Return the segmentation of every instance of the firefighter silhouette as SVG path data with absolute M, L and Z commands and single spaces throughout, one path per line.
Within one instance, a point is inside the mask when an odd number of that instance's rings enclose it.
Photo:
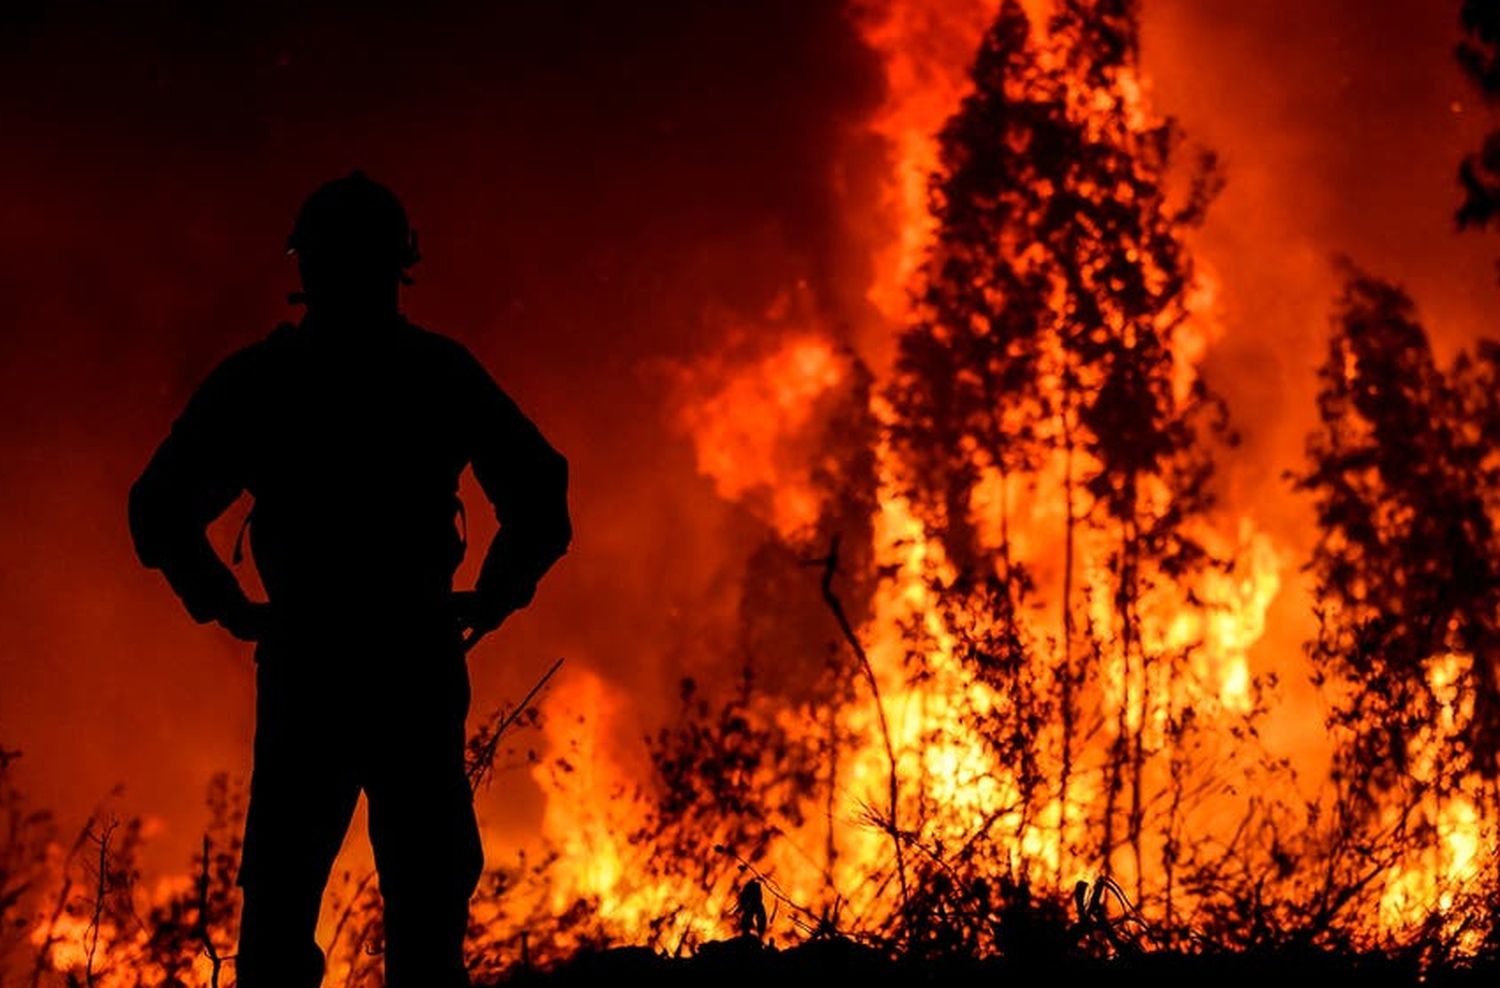
M 469 902 L 483 864 L 464 762 L 464 721 L 470 699 L 464 645 L 531 601 L 538 581 L 570 544 L 566 462 L 464 347 L 404 319 L 398 293 L 419 253 L 403 207 L 392 193 L 357 171 L 317 189 L 300 210 L 287 247 L 299 263 L 305 316 L 227 358 L 199 387 L 131 491 L 128 518 L 142 563 L 161 570 L 194 619 L 218 622 L 236 637 L 255 642 L 257 686 L 254 764 L 240 876 L 245 898 L 236 970 L 241 988 L 316 986 L 325 966 L 314 936 L 323 890 L 361 792 L 367 796 L 370 833 L 385 907 L 386 975 L 392 988 L 468 985 L 461 952 Z M 483 560 L 475 591 L 454 593 L 453 574 L 464 553 L 457 480 L 469 465 L 501 525 Z M 269 602 L 252 602 L 206 538 L 205 528 L 247 490 L 253 498 L 247 538 Z

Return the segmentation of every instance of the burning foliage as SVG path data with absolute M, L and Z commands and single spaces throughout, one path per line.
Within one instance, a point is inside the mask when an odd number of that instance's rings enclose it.
M 31 957 L 25 965 L 14 962 L 20 951 L 13 946 L 0 973 L 11 983 L 102 986 L 200 984 L 216 987 L 234 980 L 225 972 L 232 961 L 238 898 L 233 878 L 239 861 L 243 795 L 222 775 L 212 782 L 207 797 L 209 823 L 188 876 L 163 882 L 149 893 L 141 888 L 139 857 L 144 828 L 140 818 L 119 819 L 104 805 L 90 816 L 66 850 L 57 847 L 49 820 L 24 810 L 20 794 L 8 787 L 5 798 L 23 826 L 10 828 L 2 854 L 29 879 L 11 889 L 22 894 L 0 899 L 0 917 L 17 930 L 24 930 Z
M 1335 740 L 1332 775 L 1336 811 L 1350 832 L 1366 835 L 1361 857 L 1387 865 L 1380 912 L 1389 918 L 1425 916 L 1456 945 L 1493 939 L 1495 932 L 1465 900 L 1476 888 L 1493 901 L 1495 874 L 1481 874 L 1482 862 L 1496 854 L 1497 662 L 1495 628 L 1500 589 L 1494 510 L 1500 504 L 1496 455 L 1500 424 L 1494 344 L 1484 343 L 1477 355 L 1461 354 L 1447 372 L 1438 366 L 1410 300 L 1398 289 L 1356 271 L 1351 273 L 1337 315 L 1319 395 L 1320 429 L 1309 441 L 1309 468 L 1296 482 L 1315 496 L 1321 531 L 1311 564 L 1317 579 L 1318 635 L 1308 650 L 1331 699 L 1329 725 Z
M 3 840 L 0 844 L 0 971 L 15 971 L 27 964 L 31 927 L 46 885 L 51 879 L 50 857 L 56 837 L 55 825 L 47 813 L 30 808 L 15 783 L 13 766 L 22 753 L 0 748 L 0 812 L 3 816 Z

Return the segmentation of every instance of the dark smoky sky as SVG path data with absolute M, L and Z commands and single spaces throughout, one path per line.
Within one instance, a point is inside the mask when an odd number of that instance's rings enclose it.
M 119 781 L 129 808 L 162 818 L 157 864 L 185 861 L 210 773 L 248 768 L 252 682 L 248 649 L 188 621 L 158 576 L 135 565 L 123 522 L 126 490 L 193 387 L 221 357 L 288 317 L 293 274 L 282 248 L 294 208 L 314 185 L 357 165 L 404 197 L 426 254 L 406 301 L 412 318 L 467 342 L 572 460 L 578 541 L 531 609 L 475 658 L 476 708 L 517 697 L 556 654 L 624 683 L 645 709 L 664 709 L 676 674 L 726 662 L 725 619 L 739 592 L 735 547 L 754 543 L 755 526 L 695 475 L 690 446 L 665 425 L 659 364 L 713 347 L 717 312 L 760 313 L 777 293 L 805 280 L 833 313 L 857 323 L 869 249 L 850 231 L 867 229 L 881 151 L 860 130 L 883 96 L 880 66 L 836 3 L 818 0 L 377 4 L 261 2 L 0 4 L 0 628 L 0 744 L 26 749 L 24 781 L 35 799 L 75 819 Z M 1452 62 L 1457 0 L 1146 0 L 1144 46 L 1157 102 L 1225 158 L 1229 186 L 1197 242 L 1219 279 L 1226 332 L 1207 365 L 1247 435 L 1231 494 L 1290 542 L 1306 521 L 1277 478 L 1299 451 L 1335 279 L 1329 258 L 1340 252 L 1410 285 L 1447 346 L 1484 328 L 1494 296 L 1494 241 L 1452 233 L 1453 169 L 1485 123 Z M 519 825 L 535 824 L 537 795 L 523 777 L 500 796 Z M 1294 649 L 1301 628 L 1289 612 L 1278 647 Z
M 838 281 L 841 251 L 830 164 L 880 97 L 880 68 L 835 4 L 800 0 L 765 3 L 308 4 L 260 0 L 239 3 L 57 4 L 27 15 L 14 4 L 0 8 L 0 449 L 5 458 L 0 500 L 0 744 L 25 749 L 26 785 L 36 800 L 76 816 L 121 781 L 129 808 L 159 815 L 168 833 L 157 845 L 181 856 L 201 818 L 197 803 L 211 771 L 247 769 L 253 675 L 247 649 L 185 618 L 159 576 L 135 565 L 123 520 L 126 490 L 194 386 L 219 359 L 294 313 L 284 302 L 295 275 L 282 250 L 294 208 L 316 184 L 358 165 L 404 197 L 426 254 L 405 304 L 414 319 L 467 342 L 572 460 L 577 542 L 532 609 L 475 657 L 476 709 L 517 697 L 556 654 L 630 684 L 650 707 L 676 675 L 723 652 L 714 630 L 736 590 L 722 578 L 723 544 L 747 525 L 695 475 L 690 447 L 666 428 L 655 359 L 687 357 L 709 346 L 707 311 L 759 312 L 788 284 Z M 536 810 L 531 790 L 504 794 L 522 818 Z

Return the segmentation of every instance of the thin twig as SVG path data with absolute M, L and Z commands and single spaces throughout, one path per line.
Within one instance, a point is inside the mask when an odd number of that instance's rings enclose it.
M 328 953 L 331 957 L 342 939 L 344 930 L 366 889 L 375 878 L 377 873 L 374 869 L 369 869 L 356 885 L 347 902 L 341 911 L 329 942 Z
M 101 834 L 95 838 L 90 831 L 90 838 L 98 844 L 97 870 L 94 907 L 86 934 L 88 944 L 85 957 L 85 984 L 91 988 L 94 984 L 94 962 L 97 951 L 104 908 L 108 892 L 109 862 L 108 857 L 110 840 L 118 825 L 117 821 L 111 820 L 103 829 Z
M 480 747 L 473 763 L 468 769 L 468 778 L 471 790 L 476 791 L 492 770 L 494 760 L 497 754 L 499 741 L 506 731 L 529 706 L 532 701 L 558 671 L 564 662 L 564 658 L 558 658 L 541 678 L 537 681 L 519 704 L 503 718 L 493 732 Z
M 871 692 L 888 763 L 889 826 L 894 848 L 901 898 L 902 912 L 907 909 L 909 896 L 898 817 L 899 787 L 896 757 L 877 680 L 867 654 L 832 585 L 838 566 L 839 534 L 834 534 L 828 553 L 823 559 L 808 561 L 813 565 L 821 564 L 823 568 L 821 583 L 822 597 L 835 618 L 844 637 L 857 658 Z
M 198 883 L 198 903 L 197 920 L 194 931 L 197 935 L 211 963 L 210 984 L 211 988 L 218 988 L 224 959 L 220 955 L 211 935 L 209 924 L 209 900 L 211 840 L 206 832 L 202 839 L 202 863 Z

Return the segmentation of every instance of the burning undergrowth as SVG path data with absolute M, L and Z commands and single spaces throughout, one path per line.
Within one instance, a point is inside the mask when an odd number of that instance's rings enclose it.
M 878 253 L 868 305 L 893 337 L 888 367 L 805 287 L 718 338 L 729 342 L 695 364 L 667 366 L 673 419 L 720 497 L 736 503 L 760 537 L 741 574 L 734 653 L 698 657 L 721 675 L 681 680 L 677 715 L 647 737 L 642 773 L 614 745 L 619 698 L 600 676 L 571 669 L 500 744 L 494 720 L 473 748 L 476 783 L 493 770 L 531 771 L 548 792 L 545 854 L 491 870 L 475 899 L 470 944 L 475 978 L 490 980 L 624 943 L 673 958 L 714 958 L 711 943 L 743 925 L 753 882 L 773 941 L 909 963 L 1013 963 L 1030 953 L 1079 965 L 1183 956 L 1376 957 L 1401 975 L 1494 954 L 1500 874 L 1496 779 L 1500 700 L 1496 677 L 1500 488 L 1500 351 L 1487 344 L 1443 367 L 1400 289 L 1351 268 L 1336 311 L 1307 455 L 1287 479 L 1315 505 L 1319 532 L 1309 560 L 1292 559 L 1257 527 L 1254 507 L 1225 499 L 1220 469 L 1236 448 L 1231 414 L 1198 369 L 1216 338 L 1212 280 L 1195 261 L 1190 240 L 1222 181 L 1218 164 L 1152 111 L 1138 64 L 1136 6 L 1121 0 L 1061 0 L 1041 18 L 1008 1 L 982 19 L 904 3 L 857 13 L 894 81 L 914 73 L 912 52 L 965 36 L 968 71 L 911 76 L 874 124 L 893 154 L 884 209 L 900 234 Z M 230 980 L 239 802 L 223 781 L 211 793 L 212 824 L 188 879 L 142 891 L 132 863 L 140 828 L 98 813 L 67 851 L 12 790 L 0 888 L 8 970 L 102 985 Z M 379 982 L 379 896 L 371 872 L 339 875 L 327 938 L 333 975 L 348 986 Z M 1257 670 L 1250 657 L 1288 568 L 1306 561 L 1314 577 L 1308 662 Z M 1328 752 L 1292 756 L 1266 735 L 1283 674 L 1312 675 L 1325 702 Z

